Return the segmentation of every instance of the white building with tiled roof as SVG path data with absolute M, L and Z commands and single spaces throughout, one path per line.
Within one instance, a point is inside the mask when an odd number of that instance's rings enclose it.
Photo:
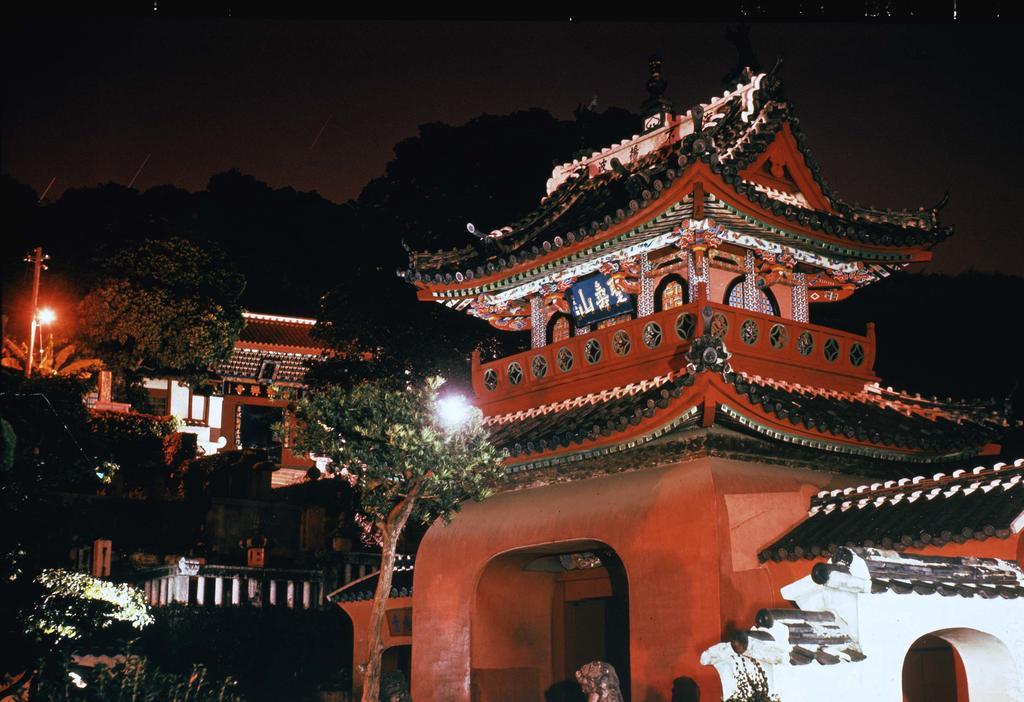
M 214 388 L 211 394 L 197 393 L 178 379 L 167 377 L 146 379 L 144 384 L 155 412 L 175 416 L 184 424 L 184 431 L 196 434 L 200 450 L 208 455 L 224 450 L 248 448 L 268 449 L 279 466 L 271 482 L 276 488 L 301 480 L 312 463 L 307 457 L 296 455 L 289 450 L 287 429 L 282 441 L 273 428 L 278 424 L 289 425 L 288 405 L 300 397 L 305 388 L 305 376 L 311 364 L 326 353 L 325 345 L 311 335 L 316 319 L 243 312 L 245 325 L 229 357 L 214 368 Z

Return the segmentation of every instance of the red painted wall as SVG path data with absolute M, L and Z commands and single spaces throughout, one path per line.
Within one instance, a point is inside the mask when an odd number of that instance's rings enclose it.
M 535 669 L 539 687 L 551 679 L 550 642 L 555 627 L 542 621 L 552 602 L 546 574 L 515 570 L 545 549 L 555 553 L 605 545 L 613 549 L 625 565 L 629 589 L 632 702 L 670 702 L 674 680 L 690 677 L 701 689 L 701 699 L 716 699 L 721 693 L 715 670 L 698 664 L 701 651 L 722 639 L 724 621 L 748 624 L 756 610 L 772 602 L 782 582 L 773 581 L 770 569 L 756 564 L 756 552 L 806 515 L 809 494 L 821 489 L 856 482 L 813 471 L 764 466 L 716 458 L 702 458 L 687 463 L 498 494 L 483 503 L 467 505 L 450 525 L 437 524 L 428 531 L 419 550 L 415 575 L 414 618 L 415 642 L 413 649 L 413 698 L 420 702 L 460 702 L 510 699 L 510 687 L 495 689 L 495 665 L 507 668 L 507 686 L 514 685 L 514 669 Z

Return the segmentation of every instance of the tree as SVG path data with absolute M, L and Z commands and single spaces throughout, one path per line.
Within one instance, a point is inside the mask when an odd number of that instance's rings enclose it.
M 27 685 L 36 692 L 47 671 L 63 668 L 76 645 L 85 650 L 115 643 L 122 645 L 153 621 L 141 590 L 130 585 L 105 581 L 86 574 L 59 569 L 45 569 L 34 580 L 35 595 L 32 606 L 20 612 L 19 622 L 34 654 L 22 666 L 20 674 L 5 670 L 4 683 L 0 685 L 0 698 Z M 18 650 L 18 656 L 24 659 L 26 651 Z
M 41 351 L 41 357 L 38 363 L 33 362 L 34 372 L 40 375 L 54 375 L 86 378 L 94 372 L 104 368 L 101 360 L 94 358 L 84 358 L 72 360 L 76 352 L 75 344 L 67 344 L 55 352 L 52 335 L 47 344 Z M 18 370 L 24 370 L 29 352 L 28 345 L 23 342 L 19 344 L 10 338 L 4 338 L 2 366 Z
M 359 493 L 361 509 L 372 522 L 382 547 L 381 566 L 371 612 L 362 701 L 378 702 L 383 645 L 381 633 L 387 600 L 391 589 L 397 543 L 410 519 L 428 523 L 440 518 L 448 523 L 464 500 L 485 498 L 502 476 L 502 453 L 491 445 L 479 411 L 466 406 L 461 423 L 445 422 L 438 412 L 439 391 L 444 381 L 436 376 L 402 388 L 389 380 L 363 381 L 351 386 L 328 386 L 305 396 L 297 408 L 300 425 L 297 448 L 331 458 L 333 474 L 350 479 Z
M 163 240 L 146 240 L 101 260 L 98 280 L 79 305 L 80 325 L 79 338 L 114 371 L 119 381 L 131 385 L 139 381 L 143 372 L 170 370 L 182 373 L 194 384 L 205 375 L 210 366 L 227 357 L 243 325 L 239 300 L 244 287 L 244 278 L 232 269 L 226 256 L 217 247 L 207 244 L 202 247 L 185 239 L 174 238 Z

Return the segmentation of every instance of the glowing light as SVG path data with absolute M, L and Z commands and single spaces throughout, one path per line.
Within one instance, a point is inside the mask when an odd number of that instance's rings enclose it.
M 49 308 L 43 308 L 38 311 L 38 320 L 39 324 L 52 324 L 56 319 L 56 315 L 55 311 Z
M 439 421 L 446 429 L 451 430 L 457 429 L 469 419 L 473 408 L 463 395 L 449 395 L 438 400 L 437 405 L 437 413 Z

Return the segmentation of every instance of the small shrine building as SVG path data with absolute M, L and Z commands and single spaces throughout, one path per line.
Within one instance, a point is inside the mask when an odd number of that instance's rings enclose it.
M 720 671 L 760 655 L 773 685 L 785 683 L 790 654 L 821 669 L 865 671 L 878 656 L 897 655 L 896 671 L 908 652 L 864 646 L 846 610 L 830 608 L 827 597 L 779 589 L 813 571 L 816 588 L 856 588 L 864 603 L 896 598 L 951 606 L 968 600 L 963 588 L 995 593 L 1024 621 L 1012 564 L 1021 558 L 1022 467 L 1012 467 L 990 488 L 962 472 L 994 455 L 1007 422 L 997 404 L 930 398 L 881 386 L 875 372 L 875 330 L 855 334 L 810 323 L 810 306 L 835 302 L 911 263 L 930 260 L 930 249 L 952 233 L 933 208 L 886 210 L 848 204 L 828 188 L 775 72 L 746 74 L 734 88 L 682 113 L 665 100 L 660 61 L 653 59 L 642 133 L 554 169 L 539 207 L 511 225 L 482 232 L 459 250 L 413 253 L 406 277 L 421 299 L 487 320 L 499 330 L 529 332 L 532 348 L 507 358 L 472 360 L 472 385 L 495 442 L 508 449 L 509 485 L 483 503 L 466 505 L 452 524 L 431 527 L 418 550 L 412 581 L 399 606 L 412 608 L 411 692 L 417 702 L 569 700 L 579 694 L 573 673 L 586 661 L 601 659 L 615 666 L 627 701 L 718 700 L 736 681 Z M 936 557 L 995 560 L 949 580 Z M 837 646 L 800 638 L 810 620 L 835 624 Z M 893 639 L 905 648 L 932 631 L 923 613 Z M 977 656 L 961 655 L 960 675 L 972 679 Z M 882 579 L 894 593 L 908 586 L 915 594 L 872 594 Z M 965 627 L 970 620 L 950 615 L 939 628 Z M 897 565 L 889 581 L 883 573 L 888 553 Z
M 316 319 L 247 312 L 243 313 L 244 325 L 229 357 L 212 369 L 207 392 L 196 392 L 180 379 L 173 377 L 146 378 L 144 384 L 155 413 L 174 415 L 184 424 L 184 431 L 196 434 L 199 448 L 206 456 L 223 450 L 258 449 L 269 451 L 274 467 L 270 480 L 272 487 L 283 487 L 303 480 L 314 463 L 309 457 L 294 453 L 290 446 L 290 431 L 284 431 L 283 441 L 274 430 L 274 426 L 283 423 L 287 429 L 292 421 L 289 406 L 301 397 L 306 388 L 305 378 L 310 366 L 329 352 L 323 343 L 311 335 Z

